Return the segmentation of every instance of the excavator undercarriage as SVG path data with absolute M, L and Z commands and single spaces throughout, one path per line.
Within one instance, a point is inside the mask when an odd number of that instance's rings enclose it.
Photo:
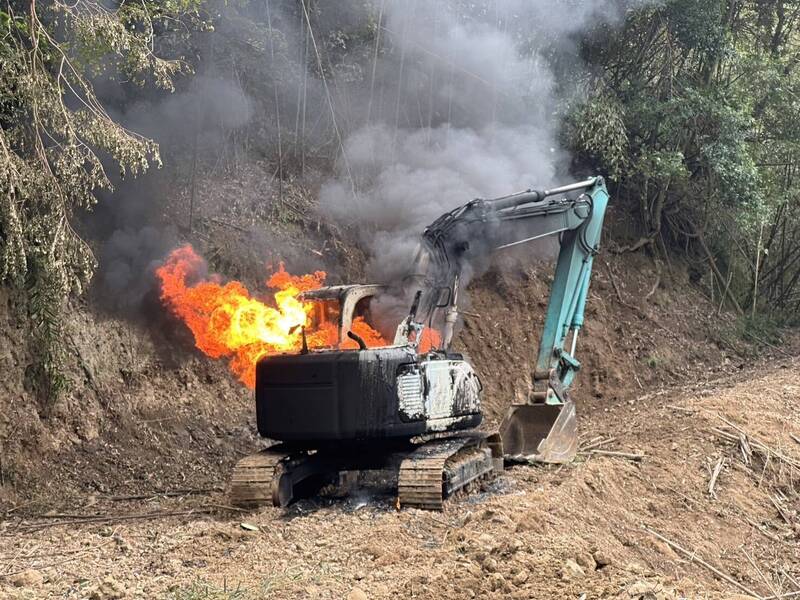
M 237 506 L 251 508 L 267 505 L 285 507 L 296 500 L 315 495 L 325 486 L 338 484 L 346 478 L 345 474 L 369 471 L 381 471 L 397 486 L 398 505 L 403 506 L 439 510 L 446 498 L 492 477 L 503 470 L 503 457 L 499 435 L 469 432 L 432 439 L 411 441 L 403 445 L 338 448 L 330 447 L 314 451 L 294 449 L 289 444 L 278 444 L 246 457 L 237 463 L 232 476 L 230 495 L 232 503 Z

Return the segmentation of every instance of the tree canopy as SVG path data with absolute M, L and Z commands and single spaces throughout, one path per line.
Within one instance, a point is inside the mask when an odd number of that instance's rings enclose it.
M 100 190 L 112 190 L 110 168 L 127 178 L 161 164 L 156 142 L 123 126 L 116 116 L 128 98 L 104 98 L 97 85 L 148 89 L 165 97 L 199 73 L 214 69 L 234 79 L 252 104 L 253 117 L 233 140 L 244 153 L 257 154 L 275 164 L 277 181 L 304 175 L 307 161 L 327 170 L 342 159 L 343 138 L 382 113 L 397 126 L 431 128 L 476 116 L 434 106 L 434 79 L 470 100 L 473 113 L 489 111 L 493 120 L 503 120 L 495 91 L 454 84 L 461 73 L 431 48 L 408 52 L 385 19 L 388 0 L 327 2 L 316 0 L 129 0 L 24 1 L 0 1 L 0 279 L 25 297 L 34 343 L 41 357 L 39 372 L 44 396 L 56 395 L 63 386 L 59 373 L 61 347 L 60 312 L 69 296 L 83 291 L 96 267 L 94 241 L 81 232 L 81 216 L 97 202 Z M 612 251 L 650 253 L 660 268 L 670 268 L 670 256 L 681 255 L 692 265 L 692 276 L 722 307 L 790 323 L 800 309 L 800 214 L 794 177 L 800 148 L 800 0 L 613 0 L 620 18 L 590 18 L 585 25 L 558 36 L 536 36 L 512 2 L 501 15 L 495 3 L 440 0 L 433 11 L 452 10 L 464 25 L 492 20 L 515 41 L 520 60 L 549 60 L 560 102 L 553 114 L 562 145 L 571 153 L 574 174 L 597 172 L 609 178 L 617 219 Z M 557 0 L 563 10 L 579 11 L 600 3 Z M 398 65 L 385 78 L 375 77 L 378 63 Z M 541 110 L 534 96 L 514 110 Z M 399 87 L 404 81 L 414 84 L 401 102 Z
M 640 225 L 642 237 L 626 249 L 660 246 L 663 255 L 682 247 L 712 274 L 710 282 L 738 311 L 761 304 L 776 316 L 792 317 L 800 306 L 797 190 L 794 181 L 800 138 L 798 50 L 800 3 L 789 0 L 700 2 L 693 0 L 674 0 L 629 14 L 621 31 L 599 26 L 582 41 L 582 55 L 589 67 L 588 98 L 569 118 L 572 146 L 586 160 L 606 170 L 619 185 L 617 195 Z
M 154 37 L 166 35 L 187 19 L 197 18 L 199 3 L 191 0 L 175 0 L 164 2 L 120 2 L 112 9 L 102 1 L 55 2 L 7 2 L 0 10 L 0 238 L 0 279 L 26 291 L 35 342 L 40 354 L 41 379 L 48 395 L 57 394 L 63 383 L 59 374 L 61 338 L 60 311 L 69 292 L 79 293 L 97 266 L 91 246 L 75 231 L 75 211 L 90 208 L 97 200 L 96 191 L 112 187 L 106 171 L 113 163 L 123 175 L 141 173 L 161 160 L 155 143 L 122 126 L 110 116 L 94 91 L 94 79 L 104 77 L 141 84 L 148 82 L 170 90 L 173 77 L 189 67 L 177 58 L 162 58 L 154 49 Z

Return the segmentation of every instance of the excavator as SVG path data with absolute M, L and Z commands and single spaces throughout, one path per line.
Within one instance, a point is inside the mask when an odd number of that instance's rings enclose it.
M 315 494 L 328 485 L 337 485 L 347 473 L 379 470 L 396 475 L 397 505 L 441 510 L 445 499 L 501 472 L 507 462 L 566 463 L 577 453 L 576 411 L 568 389 L 581 365 L 575 356 L 578 335 L 583 325 L 593 260 L 598 250 L 609 195 L 602 177 L 593 178 L 548 190 L 529 190 L 493 199 L 476 199 L 443 215 L 424 230 L 415 261 L 401 288 L 413 299 L 408 315 L 398 324 L 392 345 L 370 347 L 350 328 L 355 318 L 369 311 L 372 300 L 393 290 L 379 285 L 338 285 L 306 292 L 303 299 L 316 304 L 311 319 L 336 318 L 340 344 L 331 348 L 309 349 L 302 331 L 303 347 L 298 353 L 265 356 L 256 365 L 255 399 L 258 434 L 277 443 L 262 451 L 241 459 L 234 468 L 230 488 L 231 502 L 236 506 L 253 508 L 269 504 L 283 507 L 300 498 Z M 480 378 L 464 356 L 452 350 L 463 282 L 476 263 L 499 251 L 557 235 L 559 252 L 530 392 L 525 401 L 512 404 L 496 432 L 477 429 L 482 422 Z M 427 327 L 441 332 L 437 345 L 423 350 L 421 344 Z M 358 348 L 344 349 L 340 343 L 352 340 Z

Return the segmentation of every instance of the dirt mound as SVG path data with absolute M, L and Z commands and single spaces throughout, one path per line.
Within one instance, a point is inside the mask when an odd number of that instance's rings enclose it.
M 577 356 L 583 364 L 571 392 L 580 413 L 588 415 L 651 390 L 693 379 L 707 380 L 722 373 L 735 371 L 746 362 L 754 348 L 725 334 L 733 325 L 732 317 L 724 314 L 716 315 L 716 308 L 696 289 L 688 285 L 688 275 L 674 264 L 672 276 L 659 276 L 651 260 L 639 255 L 616 256 L 603 253 L 596 258 L 586 313 L 586 323 L 578 338 Z M 522 268 L 520 260 L 513 260 L 473 282 L 469 291 L 470 305 L 463 316 L 464 324 L 456 343 L 471 359 L 484 382 L 484 404 L 489 421 L 497 422 L 513 399 L 526 394 L 535 362 L 554 268 L 548 262 Z

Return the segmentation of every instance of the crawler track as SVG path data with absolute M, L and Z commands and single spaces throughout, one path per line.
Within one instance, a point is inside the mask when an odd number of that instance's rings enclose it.
M 415 450 L 401 463 L 398 481 L 398 499 L 401 506 L 412 506 L 434 510 L 441 510 L 445 499 L 476 480 L 493 475 L 495 466 L 491 449 L 476 438 L 458 438 L 454 439 L 428 442 Z
M 303 453 L 294 453 L 279 446 L 276 446 L 248 456 L 242 459 L 235 465 L 231 479 L 230 500 L 234 506 L 246 508 L 254 508 L 266 505 L 285 506 L 291 501 L 291 497 L 287 498 L 285 492 L 280 485 L 283 473 L 293 465 L 303 461 L 308 456 Z
M 445 499 L 477 480 L 491 476 L 502 469 L 502 452 L 493 436 L 475 434 L 428 440 L 402 450 L 391 449 L 371 455 L 338 449 L 326 449 L 311 453 L 295 450 L 279 445 L 246 457 L 239 461 L 234 468 L 230 489 L 230 501 L 232 505 L 244 508 L 256 508 L 268 505 L 284 507 L 297 499 L 315 494 L 326 484 L 338 482 L 339 473 L 376 469 L 397 472 L 398 498 L 401 506 L 414 506 L 427 509 L 441 510 Z

